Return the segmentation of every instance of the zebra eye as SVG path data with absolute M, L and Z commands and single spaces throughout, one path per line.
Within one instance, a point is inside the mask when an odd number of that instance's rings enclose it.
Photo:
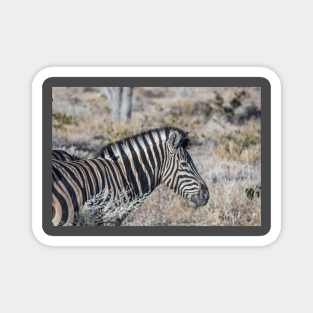
M 183 168 L 187 168 L 188 167 L 188 163 L 186 161 L 182 161 L 181 163 L 180 161 L 180 167 Z

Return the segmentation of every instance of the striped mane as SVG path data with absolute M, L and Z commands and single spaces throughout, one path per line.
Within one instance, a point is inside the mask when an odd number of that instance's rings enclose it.
M 147 135 L 151 135 L 155 133 L 161 134 L 165 134 L 165 138 L 167 139 L 171 131 L 175 131 L 179 133 L 182 137 L 184 139 L 183 142 L 183 147 L 187 147 L 189 143 L 188 133 L 183 130 L 179 128 L 173 127 L 163 127 L 161 128 L 156 128 L 131 136 L 124 138 L 106 145 L 96 154 L 96 158 L 105 156 L 110 148 L 111 148 L 118 145 L 122 145 L 131 141 L 131 140 L 141 138 Z

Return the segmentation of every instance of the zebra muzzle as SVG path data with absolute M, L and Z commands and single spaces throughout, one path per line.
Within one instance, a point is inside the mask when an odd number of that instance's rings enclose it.
M 193 195 L 190 200 L 191 200 L 193 207 L 196 208 L 206 205 L 209 199 L 209 193 L 208 189 L 206 185 L 201 185 L 201 187 L 199 192 L 197 195 Z

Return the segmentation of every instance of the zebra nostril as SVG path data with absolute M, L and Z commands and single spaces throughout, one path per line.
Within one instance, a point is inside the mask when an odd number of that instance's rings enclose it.
M 208 192 L 207 186 L 204 184 L 202 184 L 201 187 L 201 191 L 204 192 Z

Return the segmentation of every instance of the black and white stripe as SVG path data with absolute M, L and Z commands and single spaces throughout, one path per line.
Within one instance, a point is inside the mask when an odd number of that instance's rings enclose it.
M 165 184 L 176 193 L 189 200 L 197 207 L 207 203 L 209 196 L 207 187 L 198 172 L 186 148 L 188 141 L 187 134 L 180 129 L 172 128 L 161 128 L 152 130 L 105 146 L 96 159 L 67 161 L 52 160 L 52 168 L 53 188 L 52 193 L 53 225 L 75 225 L 79 217 L 80 209 L 87 202 L 100 195 L 102 196 L 102 204 L 105 208 L 104 212 L 108 213 L 110 208 L 121 196 L 130 203 L 146 197 L 161 183 Z

